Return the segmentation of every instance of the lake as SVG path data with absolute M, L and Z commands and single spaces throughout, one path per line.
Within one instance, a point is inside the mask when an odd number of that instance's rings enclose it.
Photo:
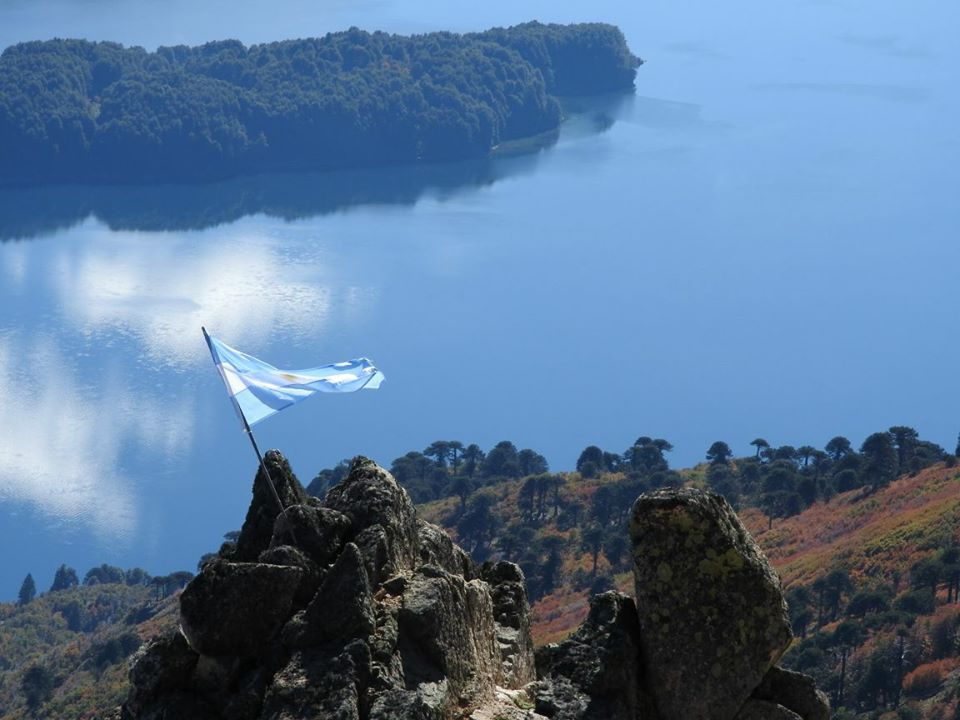
M 0 192 L 0 544 L 10 550 L 0 573 L 0 598 L 13 599 L 27 571 L 45 591 L 61 562 L 83 572 L 102 562 L 161 573 L 188 568 L 242 523 L 256 462 L 202 342 L 201 324 L 224 341 L 281 367 L 303 367 L 365 355 L 374 359 L 388 377 L 380 391 L 312 399 L 257 426 L 258 444 L 282 449 L 305 484 L 320 469 L 359 453 L 383 463 L 442 438 L 490 447 L 504 438 L 543 453 L 555 470 L 571 469 L 585 445 L 623 452 L 640 434 L 670 439 L 674 467 L 696 463 L 717 438 L 744 455 L 757 435 L 777 444 L 821 446 L 838 433 L 858 444 L 871 432 L 906 423 L 952 451 L 960 428 L 957 401 L 960 136 L 957 132 L 960 5 L 943 0 L 903 2 L 852 0 L 592 2 L 499 1 L 470 6 L 425 0 L 315 3 L 302 0 L 239 4 L 218 0 L 8 0 L 0 6 L 0 48 L 28 38 L 81 37 L 154 47 L 234 37 L 250 44 L 358 27 L 399 32 L 466 31 L 526 21 L 608 21 L 621 26 L 633 51 L 645 59 L 634 96 L 566 100 L 568 119 L 558 136 L 524 152 L 435 167 L 241 178 L 210 185 L 125 188 L 51 188 Z

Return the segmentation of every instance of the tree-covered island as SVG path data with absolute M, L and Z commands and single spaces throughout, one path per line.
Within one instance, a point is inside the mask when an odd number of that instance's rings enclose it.
M 631 89 L 640 60 L 631 53 L 619 28 L 606 24 L 548 25 L 535 22 L 473 34 L 434 33 L 407 37 L 353 29 L 320 37 L 250 46 L 229 39 L 196 47 L 160 47 L 155 53 L 114 43 L 65 40 L 21 43 L 7 48 L 0 57 L 0 184 L 12 185 L 66 182 L 107 183 L 206 180 L 250 172 L 320 169 L 442 161 L 484 156 L 502 142 L 556 130 L 562 116 L 556 96 L 604 93 Z

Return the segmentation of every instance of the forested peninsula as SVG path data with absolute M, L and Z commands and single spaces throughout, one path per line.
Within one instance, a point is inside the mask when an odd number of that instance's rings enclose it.
M 433 33 L 408 37 L 355 29 L 315 38 L 248 46 L 232 39 L 193 47 L 161 47 L 155 52 L 114 43 L 62 40 L 29 42 L 8 47 L 0 57 L 0 185 L 27 185 L 54 183 L 139 183 L 217 179 L 250 172 L 311 170 L 434 162 L 485 156 L 502 142 L 556 130 L 562 118 L 557 96 L 614 92 L 631 89 L 640 59 L 631 54 L 621 30 L 608 24 L 550 25 L 534 22 L 472 34 Z

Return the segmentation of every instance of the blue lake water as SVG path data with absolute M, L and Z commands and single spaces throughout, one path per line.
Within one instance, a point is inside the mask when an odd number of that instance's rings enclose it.
M 0 45 L 59 36 L 114 40 L 151 47 L 229 37 L 255 42 L 318 34 L 351 26 L 400 32 L 479 29 L 525 21 L 603 20 L 621 25 L 633 50 L 648 61 L 639 71 L 636 96 L 568 102 L 569 119 L 556 142 L 529 153 L 439 167 L 238 179 L 208 186 L 118 189 L 60 188 L 0 193 L 0 437 L 0 545 L 9 549 L 0 573 L 0 598 L 12 598 L 28 570 L 44 590 L 62 561 L 83 572 L 101 561 L 161 573 L 190 568 L 244 518 L 255 462 L 201 340 L 201 324 L 225 341 L 282 367 L 302 367 L 366 354 L 388 375 L 381 391 L 321 397 L 288 410 L 256 428 L 260 445 L 284 450 L 302 480 L 357 452 L 384 462 L 442 437 L 491 446 L 502 438 L 541 451 L 555 469 L 568 469 L 588 443 L 620 452 L 642 434 L 670 439 L 678 467 L 696 462 L 713 440 L 724 439 L 742 453 L 757 434 L 774 443 L 822 445 L 838 432 L 859 443 L 869 432 L 904 423 L 952 450 L 960 427 L 957 384 L 960 179 L 958 4 L 943 0 L 865 2 L 861 0 L 714 3 L 689 0 L 577 3 L 497 0 L 477 5 L 417 1 L 235 3 L 217 0 L 8 0 L 0 6 Z

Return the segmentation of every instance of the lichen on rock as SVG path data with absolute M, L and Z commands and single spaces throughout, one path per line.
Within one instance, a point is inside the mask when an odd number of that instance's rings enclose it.
M 726 501 L 718 495 L 693 489 L 655 491 L 641 495 L 633 506 L 630 523 L 633 552 L 636 601 L 639 621 L 641 658 L 649 674 L 649 687 L 662 720 L 731 720 L 788 646 L 792 636 L 779 578 Z

